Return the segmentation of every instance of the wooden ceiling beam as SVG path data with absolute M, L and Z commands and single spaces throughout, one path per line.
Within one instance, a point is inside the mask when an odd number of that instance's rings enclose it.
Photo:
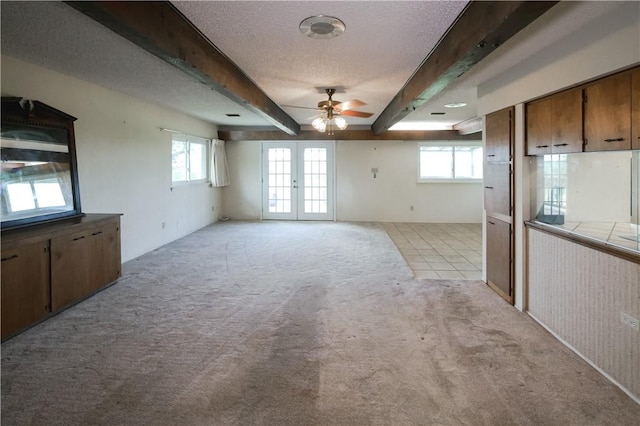
M 294 135 L 300 132 L 299 124 L 270 99 L 265 93 L 199 31 L 168 1 L 145 1 L 133 2 L 107 1 L 87 2 L 67 1 L 65 3 L 122 36 L 143 49 L 151 53 L 247 109 L 266 119 L 272 124 L 287 134 Z
M 288 135 L 278 130 L 273 129 L 255 128 L 248 127 L 240 128 L 228 128 L 220 127 L 218 131 L 218 138 L 227 141 L 262 141 L 279 140 L 305 141 L 330 140 L 368 141 L 383 140 L 414 140 L 418 141 L 441 140 L 445 140 L 449 141 L 454 140 L 462 141 L 469 140 L 478 140 L 482 138 L 481 134 L 463 135 L 456 131 L 452 130 L 430 131 L 394 131 L 386 132 L 381 135 L 374 135 L 370 129 L 364 130 L 353 130 L 335 131 L 335 135 L 330 135 L 313 130 L 303 130 L 297 135 Z
M 372 130 L 375 135 L 381 134 L 439 93 L 506 41 L 557 3 L 557 1 L 471 1 L 455 22 L 404 86 L 393 99 L 372 125 Z

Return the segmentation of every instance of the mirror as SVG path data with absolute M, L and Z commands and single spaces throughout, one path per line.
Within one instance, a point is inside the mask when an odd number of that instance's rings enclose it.
M 2 123 L 0 132 L 1 170 L 0 203 L 2 229 L 17 227 L 80 215 L 80 208 L 73 133 L 73 124 L 74 118 L 39 102 L 25 101 L 19 98 L 2 98 Z

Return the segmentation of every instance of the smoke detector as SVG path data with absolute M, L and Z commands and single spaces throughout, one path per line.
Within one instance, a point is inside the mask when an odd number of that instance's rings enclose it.
M 329 39 L 334 38 L 342 34 L 346 28 L 345 24 L 339 19 L 334 17 L 322 15 L 318 15 L 316 16 L 308 17 L 301 22 L 299 26 L 301 32 L 308 37 L 316 39 Z

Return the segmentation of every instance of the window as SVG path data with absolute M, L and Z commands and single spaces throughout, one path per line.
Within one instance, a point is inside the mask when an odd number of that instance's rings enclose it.
M 172 140 L 172 182 L 175 184 L 198 183 L 207 182 L 207 167 L 208 163 L 207 159 L 208 143 L 206 139 L 179 134 L 174 134 Z
M 482 142 L 471 142 L 429 143 L 422 143 L 418 144 L 419 152 L 419 172 L 418 181 L 423 182 L 461 182 L 478 181 L 482 180 L 482 169 L 483 163 Z

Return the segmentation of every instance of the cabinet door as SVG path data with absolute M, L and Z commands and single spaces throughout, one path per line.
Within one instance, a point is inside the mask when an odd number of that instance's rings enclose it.
M 526 105 L 526 131 L 527 155 L 542 155 L 551 153 L 551 144 L 553 136 L 552 121 L 552 100 L 549 98 L 535 102 Z
M 511 122 L 513 115 L 513 108 L 511 107 L 487 115 L 485 118 L 485 152 L 486 156 L 485 158 L 487 162 L 507 162 L 511 160 L 512 140 L 513 139 Z
M 585 108 L 585 121 L 584 126 L 586 143 L 584 151 L 622 150 L 631 148 L 631 113 L 631 73 L 625 72 L 602 80 L 585 88 L 586 97 Z
M 104 265 L 104 280 L 103 285 L 109 284 L 117 280 L 121 275 L 121 253 L 120 230 L 119 220 L 115 220 L 107 223 L 103 227 L 103 258 L 102 258 Z
M 551 149 L 553 154 L 579 152 L 583 152 L 583 102 L 582 89 L 573 89 L 556 94 L 551 97 L 552 122 Z
M 89 230 L 82 231 L 58 237 L 51 240 L 51 288 L 52 310 L 56 311 L 74 303 L 95 291 L 91 281 L 95 273 L 91 268 L 93 242 Z
M 506 163 L 495 164 L 489 163 L 484 166 L 484 183 L 485 209 L 488 214 L 497 214 L 505 216 L 511 216 L 511 179 L 510 164 Z
M 1 251 L 1 334 L 3 339 L 38 321 L 47 315 L 50 311 L 49 262 L 48 241 Z
M 512 278 L 511 224 L 493 218 L 487 217 L 486 232 L 487 249 L 486 253 L 487 281 L 489 285 L 509 303 L 513 303 Z
M 631 92 L 632 114 L 631 122 L 632 136 L 631 145 L 632 143 L 632 149 L 640 149 L 640 68 L 637 68 L 632 72 L 631 77 L 632 81 L 631 83 L 632 87 Z

